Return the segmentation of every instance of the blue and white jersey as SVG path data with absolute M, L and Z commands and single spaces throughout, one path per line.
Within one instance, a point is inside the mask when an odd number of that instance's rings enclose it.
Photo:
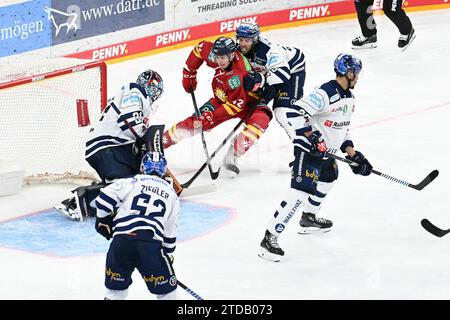
M 108 104 L 101 114 L 99 119 L 90 130 L 87 138 L 85 156 L 87 158 L 99 151 L 105 148 L 131 144 L 136 142 L 136 136 L 141 137 L 144 135 L 149 125 L 149 120 L 152 110 L 152 102 L 145 90 L 135 83 L 131 83 L 122 87 L 120 91 L 112 98 L 108 100 Z
M 113 224 L 113 237 L 118 235 L 131 233 L 138 230 L 149 230 L 153 232 L 153 239 L 161 242 L 167 253 L 172 253 L 175 249 L 179 207 L 179 199 L 170 183 L 159 177 L 152 175 L 147 175 L 139 174 L 131 178 L 126 178 L 117 180 L 113 183 L 102 189 L 99 196 L 93 201 L 92 205 L 97 208 L 97 217 L 102 218 L 114 213 Z
M 294 144 L 307 151 L 310 149 L 310 143 L 303 134 L 305 131 L 316 130 L 320 131 L 328 148 L 328 152 L 334 154 L 340 149 L 348 145 L 353 146 L 349 133 L 349 129 L 352 115 L 354 111 L 354 96 L 350 90 L 343 90 L 336 80 L 332 80 L 315 89 L 308 95 L 294 103 L 292 112 L 286 114 L 289 120 L 295 124 L 296 135 L 293 140 Z
M 255 44 L 254 56 L 247 57 L 256 71 L 261 72 L 266 74 L 267 84 L 272 85 L 284 83 L 290 79 L 291 75 L 297 72 L 303 71 L 305 67 L 305 58 L 300 49 L 291 47 L 283 46 L 270 42 L 267 38 L 260 36 L 259 41 Z

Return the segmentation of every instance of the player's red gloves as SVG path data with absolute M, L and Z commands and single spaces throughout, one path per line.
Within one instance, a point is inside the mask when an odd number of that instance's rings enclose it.
M 191 91 L 195 91 L 197 86 L 197 81 L 196 77 L 197 71 L 191 71 L 185 68 L 183 68 L 183 79 L 182 81 L 183 87 L 187 93 L 191 93 Z

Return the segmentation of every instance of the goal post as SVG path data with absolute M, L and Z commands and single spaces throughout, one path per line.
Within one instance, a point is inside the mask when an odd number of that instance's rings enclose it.
M 63 58 L 55 58 L 0 66 L 0 163 L 13 163 L 25 172 L 24 182 L 71 182 L 78 179 L 96 179 L 96 174 L 84 159 L 86 137 L 92 123 L 96 121 L 107 102 L 107 72 L 105 63 L 86 60 Z

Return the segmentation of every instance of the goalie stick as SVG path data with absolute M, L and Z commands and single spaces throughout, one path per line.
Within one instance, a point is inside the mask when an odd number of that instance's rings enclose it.
M 450 232 L 450 229 L 446 230 L 441 229 L 433 224 L 427 219 L 422 219 L 421 222 L 422 227 L 429 232 L 434 235 L 438 237 L 442 237 L 445 235 Z
M 398 183 L 403 185 L 420 191 L 421 190 L 434 180 L 439 174 L 439 170 L 434 170 L 427 175 L 421 182 L 417 184 L 413 184 L 391 176 L 373 169 L 371 169 L 371 173 L 373 173 L 387 179 Z M 327 156 L 334 159 L 341 161 L 353 166 L 357 166 L 358 164 L 348 159 L 340 157 L 330 153 L 327 153 Z
M 203 126 L 201 126 L 201 137 L 203 148 L 204 151 L 207 159 L 209 158 L 209 153 L 207 147 L 203 129 Z M 212 181 L 218 178 L 220 171 L 220 166 L 216 172 L 212 168 L 211 163 L 208 163 L 208 167 Z M 196 98 L 193 90 L 192 89 L 191 94 L 196 117 L 199 118 L 201 115 L 197 106 Z

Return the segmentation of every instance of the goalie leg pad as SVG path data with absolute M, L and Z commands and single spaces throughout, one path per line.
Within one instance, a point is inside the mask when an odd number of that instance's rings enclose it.
M 83 186 L 76 189 L 72 191 L 74 193 L 77 205 L 77 207 L 80 211 L 83 217 L 96 217 L 96 207 L 91 206 L 91 202 L 100 194 L 100 189 L 107 186 L 107 184 L 101 183 L 95 185 L 87 186 Z

